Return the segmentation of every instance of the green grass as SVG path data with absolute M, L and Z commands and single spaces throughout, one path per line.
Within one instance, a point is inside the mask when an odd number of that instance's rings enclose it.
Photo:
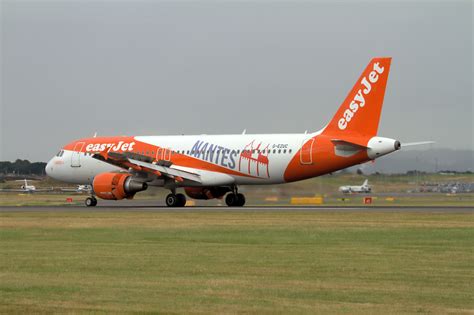
M 147 212 L 105 212 L 84 210 L 75 212 L 0 212 L 0 312 L 108 312 L 211 313 L 348 313 L 466 313 L 474 311 L 474 252 L 474 217 L 471 212 L 304 212 L 205 212 L 199 211 L 159 213 Z

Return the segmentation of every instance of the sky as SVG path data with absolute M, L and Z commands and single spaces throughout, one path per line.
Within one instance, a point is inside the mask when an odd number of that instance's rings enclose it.
M 370 59 L 376 56 L 393 57 L 378 135 L 406 141 L 435 140 L 437 148 L 474 149 L 473 72 L 472 1 L 373 2 L 369 1 L 239 1 L 22 1 L 0 0 L 1 20 L 1 63 L 0 160 L 28 159 L 32 161 L 47 161 L 65 144 L 77 138 L 99 135 L 152 135 L 241 133 L 244 128 L 249 133 L 294 133 L 319 130 L 330 120 Z

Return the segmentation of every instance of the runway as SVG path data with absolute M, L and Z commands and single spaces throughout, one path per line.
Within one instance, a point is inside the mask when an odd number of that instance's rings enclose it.
M 379 206 L 372 205 L 362 206 L 300 206 L 278 205 L 251 205 L 242 207 L 212 206 L 194 206 L 179 208 L 172 208 L 168 207 L 162 203 L 152 200 L 134 200 L 124 202 L 104 201 L 100 201 L 96 207 L 87 207 L 81 204 L 54 206 L 0 206 L 0 212 L 39 211 L 85 211 L 108 212 L 139 211 L 162 212 L 198 212 L 202 211 L 223 212 L 285 212 L 292 211 L 331 212 L 329 211 L 341 212 L 345 211 L 376 212 L 414 211 L 419 212 L 474 212 L 474 207 L 460 206 Z

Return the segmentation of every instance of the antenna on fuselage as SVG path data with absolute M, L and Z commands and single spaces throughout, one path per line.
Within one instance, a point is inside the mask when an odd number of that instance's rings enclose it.
M 93 138 L 96 138 L 97 136 L 97 132 L 95 132 L 93 136 Z
M 245 135 L 246 133 L 246 129 L 245 129 L 242 131 L 242 135 Z

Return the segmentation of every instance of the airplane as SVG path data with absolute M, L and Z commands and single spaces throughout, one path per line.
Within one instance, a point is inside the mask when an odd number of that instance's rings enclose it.
M 21 188 L 17 189 L 1 189 L 0 192 L 21 192 L 25 193 L 42 192 L 48 192 L 53 190 L 51 189 L 38 189 L 33 185 L 28 185 L 27 179 L 24 179 L 24 184 L 19 187 Z
M 168 207 L 183 207 L 186 203 L 186 196 L 177 190 L 182 188 L 189 198 L 206 200 L 225 197 L 226 204 L 231 207 L 243 206 L 246 201 L 245 196 L 237 190 L 240 185 L 282 184 L 311 178 L 370 161 L 401 149 L 402 145 L 399 140 L 376 136 L 391 62 L 391 57 L 380 57 L 371 60 L 329 123 L 318 132 L 298 134 L 249 134 L 221 135 L 133 136 L 98 137 L 77 139 L 67 144 L 46 165 L 46 173 L 51 177 L 65 182 L 92 186 L 92 194 L 85 201 L 86 206 L 97 206 L 97 198 L 109 200 L 132 199 L 135 195 L 151 186 L 163 187 L 171 192 L 164 199 Z M 406 145 L 424 144 L 433 142 L 420 142 Z
M 362 185 L 358 186 L 357 185 L 353 186 L 341 186 L 339 187 L 339 191 L 343 193 L 369 193 L 371 192 L 371 188 L 368 184 L 368 179 L 366 179 L 363 183 Z
M 77 185 L 76 188 L 73 188 L 63 187 L 59 189 L 63 192 L 69 192 L 84 193 L 88 193 L 92 191 L 92 189 L 91 185 Z

